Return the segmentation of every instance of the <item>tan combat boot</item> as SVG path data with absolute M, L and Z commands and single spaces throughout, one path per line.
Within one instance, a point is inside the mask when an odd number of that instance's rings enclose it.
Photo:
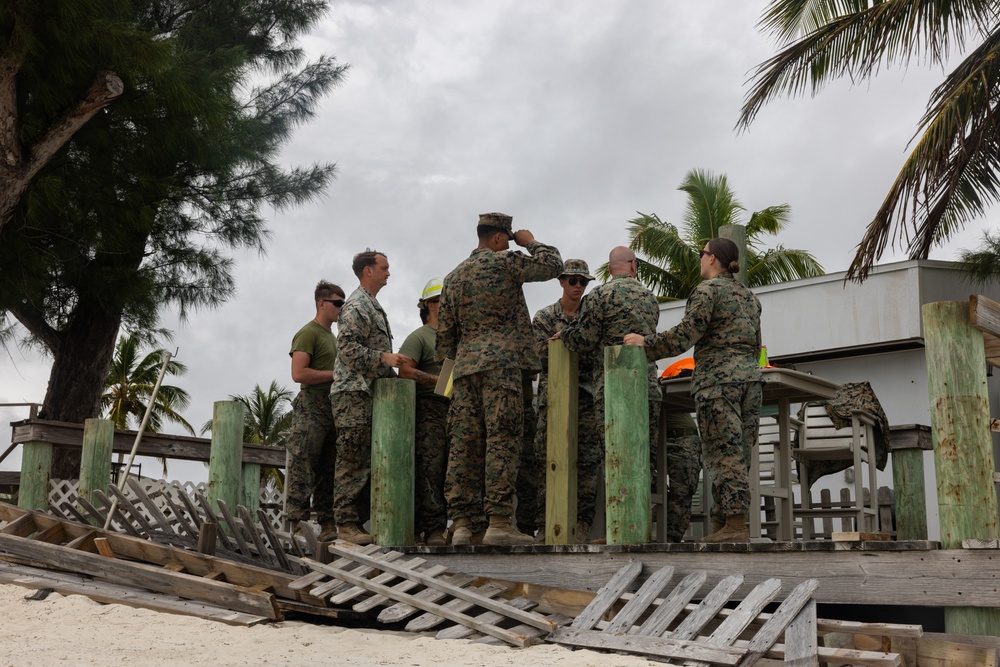
M 338 539 L 360 545 L 368 545 L 372 543 L 372 536 L 359 527 L 356 523 L 346 523 L 338 527 Z
M 701 539 L 701 543 L 749 543 L 750 539 L 748 530 L 746 526 L 746 514 L 728 515 L 726 523 L 721 529 L 708 536 Z
M 456 519 L 452 524 L 450 530 L 452 538 L 452 544 L 456 546 L 466 546 L 472 544 L 473 534 L 471 528 L 471 519 L 467 518 Z
M 426 534 L 425 544 L 428 546 L 445 546 L 447 542 L 444 529 L 433 529 Z
M 491 515 L 489 518 L 489 526 L 484 536 L 482 544 L 487 545 L 529 545 L 533 544 L 533 537 L 519 532 L 512 523 L 510 517 L 497 515 Z
M 321 531 L 318 537 L 318 541 L 323 542 L 329 542 L 337 539 L 338 535 L 338 530 L 335 521 L 329 520 L 321 523 Z

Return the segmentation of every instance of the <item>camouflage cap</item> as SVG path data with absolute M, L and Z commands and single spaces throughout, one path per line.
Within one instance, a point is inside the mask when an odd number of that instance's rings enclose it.
M 578 275 L 590 280 L 595 280 L 594 276 L 590 274 L 588 265 L 583 259 L 567 259 L 564 263 L 564 268 L 560 276 L 561 277 L 571 275 Z
M 494 227 L 503 231 L 511 238 L 515 237 L 512 230 L 512 216 L 497 212 L 485 213 L 479 215 L 478 225 L 482 225 Z

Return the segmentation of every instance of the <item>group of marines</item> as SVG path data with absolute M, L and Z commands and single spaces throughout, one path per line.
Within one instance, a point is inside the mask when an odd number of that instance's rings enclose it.
M 647 345 L 651 445 L 657 441 L 661 397 L 654 363 L 664 344 L 656 334 L 659 311 L 656 297 L 637 280 L 637 260 L 630 248 L 616 247 L 608 255 L 610 280 L 583 296 L 593 277 L 585 260 L 562 259 L 558 250 L 535 239 L 530 230 L 513 230 L 511 216 L 497 212 L 479 215 L 477 248 L 444 278 L 428 281 L 418 302 L 423 325 L 407 337 L 397 353 L 393 353 L 390 324 L 376 296 L 390 276 L 387 255 L 371 249 L 355 256 L 352 268 L 360 284 L 348 298 L 338 285 L 320 281 L 315 290 L 316 316 L 295 335 L 291 348 L 292 378 L 302 387 L 293 404 L 293 426 L 287 442 L 288 456 L 286 513 L 294 531 L 315 510 L 323 541 L 336 538 L 367 545 L 372 539 L 363 527 L 370 514 L 371 431 L 372 401 L 375 379 L 397 376 L 416 381 L 414 530 L 418 539 L 431 546 L 479 544 L 496 545 L 544 543 L 547 377 L 548 340 L 559 337 L 569 350 L 579 353 L 578 430 L 578 541 L 587 540 L 593 522 L 603 459 L 604 427 L 604 347 L 623 344 L 630 333 L 639 335 L 629 343 Z M 690 523 L 691 500 L 701 467 L 701 444 L 691 415 L 665 415 L 668 440 L 668 540 L 680 542 Z M 557 277 L 563 296 L 530 319 L 522 284 L 547 281 Z M 435 392 L 444 359 L 454 360 L 450 398 Z M 716 528 L 741 511 L 737 504 L 717 506 Z M 532 385 L 538 375 L 537 416 L 533 407 Z M 528 253 L 509 251 L 511 240 Z M 337 321 L 339 337 L 331 332 Z

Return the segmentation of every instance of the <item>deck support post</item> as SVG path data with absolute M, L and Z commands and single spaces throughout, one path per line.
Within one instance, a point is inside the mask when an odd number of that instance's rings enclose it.
M 994 539 L 1000 536 L 997 495 L 993 481 L 994 465 L 987 386 L 984 339 L 982 333 L 971 326 L 968 302 L 947 301 L 924 304 L 922 313 L 929 386 L 930 406 L 942 548 L 959 549 L 966 538 Z M 950 633 L 977 634 L 1000 636 L 1000 608 L 945 607 L 945 630 Z
M 241 503 L 243 479 L 242 466 L 242 457 L 245 405 L 239 401 L 218 401 L 213 404 L 213 416 L 209 465 L 209 477 L 206 496 L 214 506 L 221 498 L 229 507 L 234 508 Z
M 372 414 L 371 479 L 371 532 L 374 543 L 384 546 L 401 546 L 414 544 L 414 516 L 415 415 L 416 389 L 414 380 L 389 378 L 375 380 Z
M 29 441 L 24 443 L 22 450 L 21 472 L 18 493 L 18 506 L 24 509 L 35 510 L 45 510 L 48 506 L 49 486 L 53 452 L 53 444 L 39 441 Z
M 78 495 L 95 504 L 94 492 L 99 490 L 107 495 L 111 479 L 111 468 L 113 456 L 113 446 L 115 426 L 113 422 L 107 419 L 91 418 L 85 420 L 83 432 L 81 462 L 78 491 Z
M 578 395 L 579 389 L 578 354 L 567 349 L 563 342 L 557 339 L 548 341 L 548 371 L 545 479 L 545 543 L 551 545 L 577 544 L 578 456 Z
M 650 542 L 651 533 L 651 484 L 649 428 L 649 392 L 648 363 L 644 348 L 636 346 L 612 346 L 604 349 L 605 377 L 605 407 L 604 411 L 606 452 L 605 463 L 605 489 L 608 544 L 633 544 Z

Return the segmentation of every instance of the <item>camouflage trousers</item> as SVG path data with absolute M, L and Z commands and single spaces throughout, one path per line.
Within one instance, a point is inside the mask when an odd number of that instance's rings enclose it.
M 594 399 L 588 391 L 578 390 L 577 421 L 577 515 L 578 521 L 592 524 L 595 516 L 598 487 L 603 478 L 604 441 L 599 432 L 595 419 Z M 546 523 L 546 498 L 547 426 L 547 400 L 540 405 L 534 448 L 541 472 L 539 488 L 539 505 L 535 520 L 538 528 L 544 530 Z
M 690 525 L 693 501 L 702 467 L 702 444 L 697 432 L 686 429 L 667 430 L 666 463 L 669 481 L 666 497 L 667 513 L 666 535 L 669 540 L 677 542 L 682 540 Z
M 417 535 L 435 530 L 443 530 L 447 524 L 447 510 L 444 495 L 444 488 L 449 446 L 447 428 L 448 401 L 437 397 L 419 395 L 416 399 L 415 446 L 415 481 L 414 530 Z
M 544 489 L 539 496 L 539 480 L 544 480 L 544 459 L 537 459 L 534 443 L 536 432 L 537 414 L 534 405 L 534 392 L 530 376 L 525 376 L 522 381 L 523 426 L 520 461 L 518 467 L 515 488 L 517 501 L 516 506 L 516 523 L 519 530 L 527 534 L 533 534 L 537 527 L 535 519 L 539 502 L 543 504 L 544 512 Z
M 445 489 L 449 519 L 471 518 L 474 532 L 485 528 L 486 515 L 512 516 L 517 467 L 520 460 L 522 431 L 522 373 L 518 368 L 502 368 L 455 378 L 448 420 L 451 440 Z
M 371 437 L 372 397 L 368 394 L 360 391 L 332 393 L 331 397 L 337 434 L 337 461 L 335 476 L 333 504 L 336 522 L 340 524 L 351 523 L 363 524 L 370 517 Z
M 300 391 L 294 400 L 292 406 L 293 413 L 291 430 L 286 445 L 289 457 L 285 480 L 287 497 L 286 513 L 288 520 L 301 521 L 310 519 L 310 498 L 319 523 L 333 521 L 333 496 L 336 459 L 336 433 L 329 394 L 324 392 Z
M 746 513 L 750 509 L 749 474 L 750 456 L 758 434 L 762 389 L 761 382 L 723 383 L 703 389 L 695 396 L 697 417 L 702 443 L 704 462 L 711 479 L 714 504 L 712 512 L 713 520 L 723 521 L 729 516 Z

